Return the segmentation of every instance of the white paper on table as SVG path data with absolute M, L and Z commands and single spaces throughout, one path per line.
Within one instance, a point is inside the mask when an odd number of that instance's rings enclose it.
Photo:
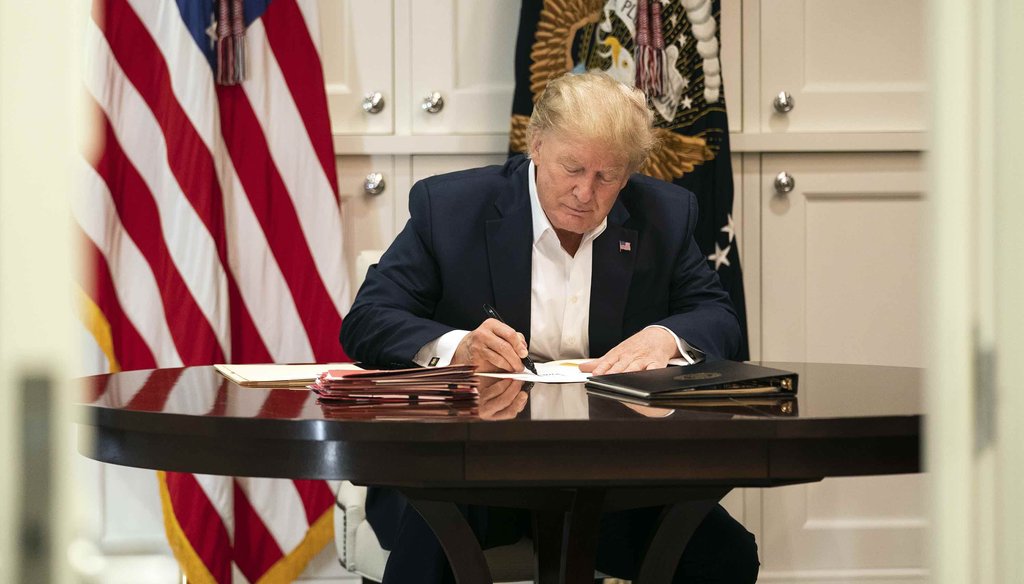
M 537 376 L 526 371 L 519 373 L 480 373 L 477 375 L 542 383 L 584 383 L 591 377 L 591 373 L 584 373 L 579 370 L 579 365 L 590 360 L 586 358 L 582 359 L 570 359 L 558 360 L 545 363 L 534 363 L 538 372 Z M 688 363 L 680 358 L 669 360 L 668 365 L 687 365 Z
M 478 375 L 543 383 L 583 383 L 592 375 L 579 371 L 579 365 L 590 359 L 566 359 L 543 363 L 534 362 L 538 372 L 537 376 L 527 371 L 519 373 L 481 373 Z

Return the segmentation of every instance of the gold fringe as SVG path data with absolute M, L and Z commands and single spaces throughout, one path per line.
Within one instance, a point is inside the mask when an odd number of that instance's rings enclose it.
M 531 48 L 530 85 L 534 104 L 549 81 L 572 69 L 573 61 L 571 53 L 573 38 L 579 29 L 589 23 L 599 22 L 604 4 L 604 0 L 545 0 L 539 19 L 534 43 Z
M 309 561 L 318 554 L 334 537 L 333 515 L 334 509 L 333 504 L 310 526 L 300 544 L 268 569 L 256 584 L 275 584 L 292 582 L 304 571 Z M 182 529 L 172 507 L 164 470 L 157 472 L 166 535 L 171 548 L 187 581 L 191 584 L 217 584 L 209 570 L 195 551 Z
M 302 541 L 295 549 L 277 562 L 258 580 L 256 584 L 273 584 L 293 582 L 304 570 L 309 561 L 319 553 L 334 537 L 334 529 L 333 520 L 334 506 L 332 505 L 311 525 Z
M 121 368 L 114 351 L 110 324 L 98 306 L 92 299 L 80 286 L 75 285 L 75 293 L 77 297 L 78 315 L 83 324 L 93 337 L 108 360 L 109 372 L 119 372 Z
M 191 584 L 217 584 L 211 573 L 192 546 L 182 529 L 177 519 L 172 505 L 164 471 L 157 471 L 158 481 L 166 535 L 170 546 L 187 581 Z
M 510 146 L 510 150 L 515 152 L 526 153 L 528 149 L 526 134 L 530 118 L 531 117 L 519 114 L 513 114 L 511 117 L 510 138 L 509 136 Z
M 671 181 L 693 171 L 695 167 L 703 163 L 714 159 L 715 153 L 708 147 L 705 139 L 701 137 L 684 135 L 662 128 L 656 128 L 657 147 L 650 154 L 644 165 L 640 168 L 639 172 L 666 181 Z

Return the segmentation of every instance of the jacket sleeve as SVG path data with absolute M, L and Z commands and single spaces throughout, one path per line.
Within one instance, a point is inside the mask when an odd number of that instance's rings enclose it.
M 706 353 L 709 359 L 733 359 L 738 355 L 741 341 L 741 333 L 737 316 L 728 295 L 721 286 L 717 275 L 708 265 L 706 259 L 694 240 L 698 209 L 695 195 L 687 192 L 688 210 L 682 245 L 674 261 L 671 279 L 670 304 L 670 315 L 654 324 L 665 326 L 694 347 Z
M 421 180 L 410 191 L 410 220 L 376 265 L 371 266 L 350 310 L 343 320 L 340 336 L 341 343 L 347 354 L 355 360 L 385 366 L 413 366 L 413 357 L 422 346 L 453 329 L 431 319 L 441 293 L 441 284 L 438 265 L 434 255 L 431 210 L 429 187 Z

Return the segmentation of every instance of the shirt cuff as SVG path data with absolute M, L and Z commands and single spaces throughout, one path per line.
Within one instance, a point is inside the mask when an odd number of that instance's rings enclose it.
M 425 367 L 446 366 L 450 364 L 456 350 L 463 339 L 470 331 L 459 330 L 457 329 L 448 332 L 423 346 L 414 356 L 413 361 L 419 365 Z
M 651 325 L 644 328 L 659 328 L 664 330 L 673 336 L 682 359 L 689 365 L 697 364 L 705 360 L 706 356 L 703 352 L 697 349 L 678 336 L 670 329 L 661 325 Z

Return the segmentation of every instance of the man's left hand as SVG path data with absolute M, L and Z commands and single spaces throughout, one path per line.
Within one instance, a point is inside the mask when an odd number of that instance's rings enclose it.
M 669 360 L 679 356 L 678 346 L 673 335 L 663 328 L 649 326 L 626 339 L 599 359 L 582 363 L 579 367 L 581 371 L 598 375 L 663 368 L 667 365 Z

